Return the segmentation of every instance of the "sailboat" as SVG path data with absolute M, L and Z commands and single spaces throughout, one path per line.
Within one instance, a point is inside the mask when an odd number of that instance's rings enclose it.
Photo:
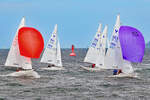
M 57 33 L 57 23 L 54 28 L 54 30 L 48 42 L 42 57 L 41 59 L 41 63 L 46 63 L 51 65 L 48 67 L 42 68 L 40 69 L 49 70 L 64 70 L 64 68 L 62 64 L 61 54 L 61 50 L 59 41 Z
M 85 67 L 81 65 L 82 68 L 89 71 L 99 71 L 103 69 L 105 69 L 105 63 L 104 65 L 105 60 L 106 48 L 107 41 L 106 43 L 107 39 L 107 31 L 108 29 L 107 24 L 105 27 L 102 33 L 101 30 L 101 26 L 103 25 L 99 24 L 99 26 L 95 36 L 92 42 L 90 47 L 89 48 L 84 60 L 84 62 L 86 62 L 91 63 L 96 65 L 97 66 L 93 68 L 87 67 Z
M 109 67 L 111 69 L 121 69 L 122 71 L 123 72 L 117 75 L 113 75 L 108 77 L 138 77 L 137 74 L 138 73 L 135 73 L 131 63 L 132 62 L 125 59 L 124 59 L 122 46 L 123 47 L 120 43 L 120 37 L 119 39 L 120 31 L 120 15 L 117 15 L 117 18 L 115 26 L 111 37 L 110 46 L 108 49 L 106 56 L 107 64 L 106 62 L 108 68 Z M 128 40 L 127 38 L 125 42 L 130 41 L 130 37 Z M 124 48 L 126 52 L 130 52 L 131 51 L 127 51 L 126 48 Z M 132 42 L 134 42 L 133 40 L 132 38 Z M 140 56 L 142 56 L 145 54 L 143 53 L 144 54 Z M 126 37 L 121 37 L 124 38 Z M 134 46 L 133 44 L 132 46 Z
M 117 15 L 116 23 L 114 27 L 112 35 L 109 43 L 109 47 L 106 54 L 105 61 L 107 63 L 105 63 L 107 67 L 107 68 L 112 69 L 120 69 L 117 67 L 121 66 L 122 62 L 123 62 L 121 49 L 119 39 L 119 35 L 120 21 L 120 15 Z
M 6 76 L 11 76 L 18 77 L 23 76 L 27 77 L 40 78 L 40 76 L 37 72 L 32 69 L 32 63 L 31 58 L 23 56 L 20 55 L 19 47 L 18 42 L 18 30 L 23 27 L 25 26 L 25 17 L 23 17 L 19 26 L 16 33 L 14 38 L 10 49 L 5 63 L 5 66 L 15 67 L 23 69 L 24 70 L 22 70 L 8 74 L 9 75 L 3 75 Z

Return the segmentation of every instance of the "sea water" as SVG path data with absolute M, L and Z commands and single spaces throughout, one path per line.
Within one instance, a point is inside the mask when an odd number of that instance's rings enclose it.
M 99 72 L 89 72 L 84 70 L 80 68 L 80 65 L 89 65 L 84 63 L 83 64 L 83 60 L 87 51 L 87 49 L 75 49 L 76 55 L 78 56 L 74 57 L 70 57 L 69 55 L 71 51 L 70 49 L 62 49 L 62 58 L 63 66 L 64 66 L 66 70 L 62 71 L 44 71 L 39 69 L 46 66 L 47 68 L 47 64 L 40 63 L 40 59 L 32 59 L 33 63 L 33 68 L 41 75 L 41 79 L 24 78 L 4 77 L 0 77 L 0 100 L 55 100 L 149 100 L 150 98 L 150 50 L 148 49 L 146 50 L 145 55 L 143 61 L 143 63 L 139 64 L 133 64 L 135 71 L 139 74 L 139 78 L 109 78 L 106 76 L 112 75 L 112 70 L 108 70 Z M 8 49 L 3 49 L 1 50 L 0 51 L 0 74 L 3 75 L 13 72 L 15 71 L 4 66 L 5 61 L 8 53 Z

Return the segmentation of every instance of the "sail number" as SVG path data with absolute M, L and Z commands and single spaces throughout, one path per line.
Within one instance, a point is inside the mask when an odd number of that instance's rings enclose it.
M 48 48 L 52 48 L 55 41 L 54 39 L 50 39 L 50 41 L 47 47 Z M 55 37 L 54 35 L 53 37 Z
M 95 48 L 97 44 L 98 40 L 96 37 L 91 45 L 91 47 Z
M 110 44 L 110 48 L 114 48 L 116 45 L 118 41 L 118 36 L 114 35 L 113 34 L 112 40 Z

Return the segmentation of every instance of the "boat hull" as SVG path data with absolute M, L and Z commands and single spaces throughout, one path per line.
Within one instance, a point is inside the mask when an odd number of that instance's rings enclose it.
M 40 68 L 43 70 L 51 70 L 55 71 L 60 70 L 65 70 L 65 68 L 63 67 L 46 67 L 44 68 Z
M 81 68 L 85 70 L 93 72 L 94 71 L 101 71 L 105 69 L 97 67 L 93 68 L 87 67 L 80 65 Z
M 26 71 L 22 70 L 24 71 L 20 71 L 14 72 L 6 75 L 2 75 L 4 76 L 17 77 L 29 77 L 36 78 L 40 78 L 40 76 L 36 71 L 32 70 L 24 70 Z
M 120 77 L 133 78 L 137 78 L 138 77 L 137 73 L 125 74 L 126 73 L 121 73 L 118 75 L 112 75 L 107 77 L 114 78 L 118 78 L 116 77 L 120 78 L 118 77 L 122 78 Z

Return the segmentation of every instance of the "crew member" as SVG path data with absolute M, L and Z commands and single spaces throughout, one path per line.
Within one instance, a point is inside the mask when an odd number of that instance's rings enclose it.
M 113 75 L 117 75 L 118 71 L 119 70 L 115 69 L 113 71 Z
M 92 64 L 92 68 L 95 68 L 95 64 Z
M 122 70 L 120 68 L 117 73 L 118 74 L 122 73 Z
M 54 67 L 56 65 L 52 64 L 49 64 L 48 67 Z

